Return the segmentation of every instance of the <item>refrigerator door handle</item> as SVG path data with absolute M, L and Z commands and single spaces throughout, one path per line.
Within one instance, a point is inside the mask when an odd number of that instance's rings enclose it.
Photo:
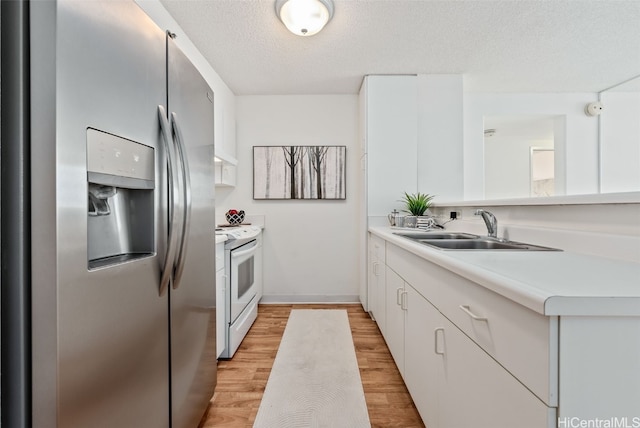
M 173 288 L 175 289 L 179 287 L 185 263 L 185 258 L 191 218 L 191 195 L 190 172 L 184 140 L 180 129 L 176 113 L 172 111 L 171 116 L 172 131 L 175 137 L 178 154 L 178 158 L 181 164 L 181 168 L 184 190 L 183 221 L 181 233 L 180 245 L 178 251 L 178 255 L 174 271 L 174 275 Z
M 172 151 L 171 143 L 171 139 L 166 111 L 162 105 L 158 105 L 158 113 L 164 144 L 164 149 L 167 160 L 168 190 L 169 222 L 168 220 L 168 237 L 164 262 L 162 264 L 161 277 L 159 289 L 159 295 L 163 296 L 167 290 L 173 271 L 172 267 L 176 257 L 177 235 L 176 218 L 177 212 L 178 196 L 180 191 L 178 182 L 175 176 L 177 172 L 177 166 L 175 157 Z

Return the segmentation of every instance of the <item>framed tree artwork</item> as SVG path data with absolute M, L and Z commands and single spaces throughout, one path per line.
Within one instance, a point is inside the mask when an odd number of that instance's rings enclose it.
M 253 146 L 253 198 L 257 200 L 268 199 L 314 199 L 333 200 L 346 199 L 346 146 Z

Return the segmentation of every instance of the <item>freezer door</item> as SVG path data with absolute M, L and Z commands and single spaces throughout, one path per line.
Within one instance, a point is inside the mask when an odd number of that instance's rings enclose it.
M 165 160 L 161 145 L 157 106 L 166 104 L 165 35 L 133 1 L 62 1 L 54 2 L 31 1 L 32 57 L 32 113 L 33 311 L 33 427 L 169 427 L 169 376 L 168 297 L 159 295 L 160 267 L 167 233 Z M 88 154 L 94 166 L 88 170 Z M 155 158 L 155 167 L 146 159 Z
M 179 159 L 179 170 L 186 173 L 181 182 L 187 192 L 181 192 L 181 199 L 183 226 L 173 280 L 170 290 L 171 324 L 172 428 L 185 428 L 197 426 L 212 396 L 216 381 L 216 324 L 214 182 L 214 125 L 213 92 L 197 70 L 180 50 L 172 39 L 168 36 L 168 79 L 169 113 L 176 153 L 183 153 L 183 159 Z

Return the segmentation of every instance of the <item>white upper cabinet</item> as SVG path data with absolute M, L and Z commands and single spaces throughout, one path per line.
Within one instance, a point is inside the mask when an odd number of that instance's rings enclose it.
M 225 187 L 234 187 L 236 184 L 236 164 L 223 159 L 216 156 L 215 163 L 215 185 Z
M 417 189 L 417 164 L 416 160 L 417 146 L 417 80 L 415 75 L 401 76 L 366 76 L 360 91 L 359 100 L 360 117 L 359 123 L 360 159 L 360 204 L 361 220 L 364 227 L 360 235 L 361 242 L 364 248 L 368 246 L 366 228 L 371 216 L 385 216 L 393 210 L 402 208 L 401 198 L 404 192 L 414 193 Z M 376 302 L 376 281 L 366 281 L 378 277 L 364 274 L 359 289 L 361 302 L 365 310 L 376 311 L 370 304 Z M 366 260 L 360 268 L 366 273 Z
M 417 75 L 418 107 L 417 117 L 418 123 L 417 138 L 418 142 L 416 159 L 417 167 L 417 190 L 421 192 L 436 195 L 435 202 L 462 200 L 464 183 L 463 156 L 464 136 L 463 83 L 462 75 L 446 75 Z
M 366 195 L 366 208 L 367 216 L 380 216 L 388 214 L 395 208 L 402 208 L 399 200 L 405 191 L 411 193 L 417 191 L 417 169 L 418 93 L 416 76 L 404 75 L 402 76 L 367 76 L 361 90 L 361 147 L 365 171 Z
M 216 112 L 216 120 L 215 127 L 216 131 L 215 152 L 215 185 L 225 187 L 234 187 L 236 184 L 236 167 L 237 163 L 236 156 L 236 134 L 235 111 L 235 97 L 231 96 L 227 96 L 219 100 L 219 111 Z
M 367 216 L 387 215 L 394 208 L 403 208 L 399 200 L 405 191 L 409 193 L 420 192 L 436 195 L 438 201 L 463 199 L 463 132 L 464 126 L 463 95 L 463 81 L 461 75 L 405 75 L 387 76 L 366 76 L 360 94 L 361 121 L 360 126 L 360 143 L 366 182 Z
M 395 209 L 402 210 L 405 205 L 400 201 L 405 192 L 414 193 L 418 191 L 435 195 L 437 201 L 463 199 L 463 88 L 461 75 L 372 75 L 365 77 L 359 96 L 360 119 L 359 132 L 361 170 L 360 174 L 361 218 L 364 225 L 369 226 L 369 218 L 386 216 Z M 363 277 L 360 287 L 360 299 L 365 310 L 376 310 L 368 306 L 375 301 L 371 285 Z M 361 233 L 361 244 L 366 247 L 366 231 Z

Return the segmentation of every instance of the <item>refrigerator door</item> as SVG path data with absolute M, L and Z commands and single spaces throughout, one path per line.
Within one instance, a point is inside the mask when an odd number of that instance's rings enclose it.
M 157 105 L 166 105 L 165 35 L 133 1 L 62 1 L 54 2 L 32 1 L 32 166 L 33 258 L 33 427 L 169 427 L 169 378 L 168 293 L 159 294 L 160 271 L 167 233 L 166 161 L 161 144 Z
M 171 38 L 167 36 L 169 116 L 177 152 L 183 156 L 178 169 L 185 174 L 181 184 L 187 191 L 181 193 L 183 228 L 170 292 L 171 370 L 172 428 L 184 428 L 197 426 L 213 394 L 216 381 L 216 327 L 214 181 L 214 125 L 213 92 L 197 70 L 175 44 Z

